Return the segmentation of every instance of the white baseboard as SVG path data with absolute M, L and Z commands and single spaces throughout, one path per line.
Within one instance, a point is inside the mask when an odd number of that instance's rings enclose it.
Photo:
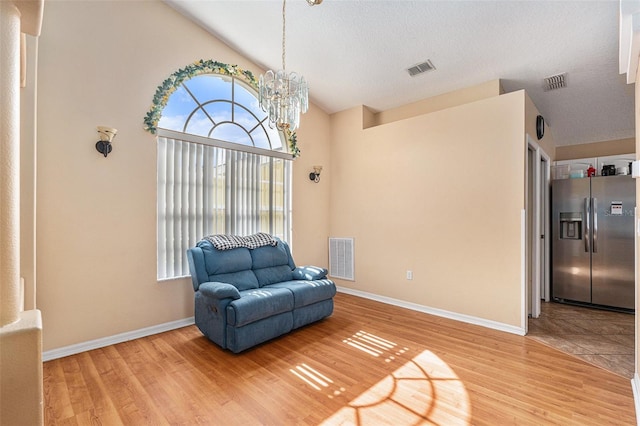
M 184 319 L 119 334 L 72 345 L 43 352 L 43 362 L 119 343 L 164 332 L 194 324 L 194 317 Z M 525 329 L 493 321 L 421 305 L 357 290 L 342 287 L 338 287 L 339 292 L 364 298 L 421 312 L 464 322 L 514 334 L 525 335 Z
M 47 351 L 43 352 L 42 357 L 43 361 L 47 361 L 91 350 L 100 348 L 119 343 L 168 331 L 194 324 L 194 317 L 183 319 L 144 328 L 89 341 Z
M 524 336 L 526 332 L 524 328 L 514 326 L 494 321 L 489 320 L 430 307 L 370 293 L 343 287 L 337 287 L 338 291 L 344 293 L 384 303 L 437 316 L 455 320 L 513 334 Z
M 637 423 L 640 426 L 640 378 L 637 372 L 636 372 L 631 380 L 632 393 L 634 398 L 635 408 Z

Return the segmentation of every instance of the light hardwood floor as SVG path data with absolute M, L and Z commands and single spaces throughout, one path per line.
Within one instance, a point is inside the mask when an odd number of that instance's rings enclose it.
M 528 338 L 470 325 L 343 294 L 337 294 L 334 316 L 237 355 L 222 350 L 203 337 L 196 327 L 192 326 L 44 363 L 45 419 L 47 425 L 236 425 L 331 425 L 344 424 L 367 425 L 408 425 L 427 424 L 450 425 L 635 425 L 634 406 L 630 381 Z

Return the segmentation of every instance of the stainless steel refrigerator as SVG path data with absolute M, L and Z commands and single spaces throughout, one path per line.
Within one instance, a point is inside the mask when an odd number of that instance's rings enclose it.
M 634 260 L 635 256 L 634 231 L 635 181 L 627 175 L 557 180 L 552 181 L 552 295 L 554 300 L 562 302 L 575 302 L 628 310 L 635 310 L 634 295 Z

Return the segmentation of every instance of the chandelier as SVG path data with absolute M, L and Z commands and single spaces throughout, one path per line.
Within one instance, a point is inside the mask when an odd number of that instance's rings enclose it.
M 306 113 L 308 109 L 308 85 L 304 77 L 294 72 L 286 72 L 285 57 L 286 0 L 283 0 L 282 13 L 282 69 L 275 71 L 269 70 L 259 77 L 259 103 L 262 110 L 267 113 L 270 128 L 275 127 L 280 130 L 294 131 L 300 126 L 300 113 Z M 323 0 L 306 0 L 310 6 L 320 4 Z

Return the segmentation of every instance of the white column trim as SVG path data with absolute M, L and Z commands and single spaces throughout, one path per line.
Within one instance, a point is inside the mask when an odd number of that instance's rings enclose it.
M 0 327 L 19 321 L 20 267 L 20 174 L 20 92 L 20 10 L 11 2 L 0 1 L 0 92 L 2 96 L 0 100 Z

